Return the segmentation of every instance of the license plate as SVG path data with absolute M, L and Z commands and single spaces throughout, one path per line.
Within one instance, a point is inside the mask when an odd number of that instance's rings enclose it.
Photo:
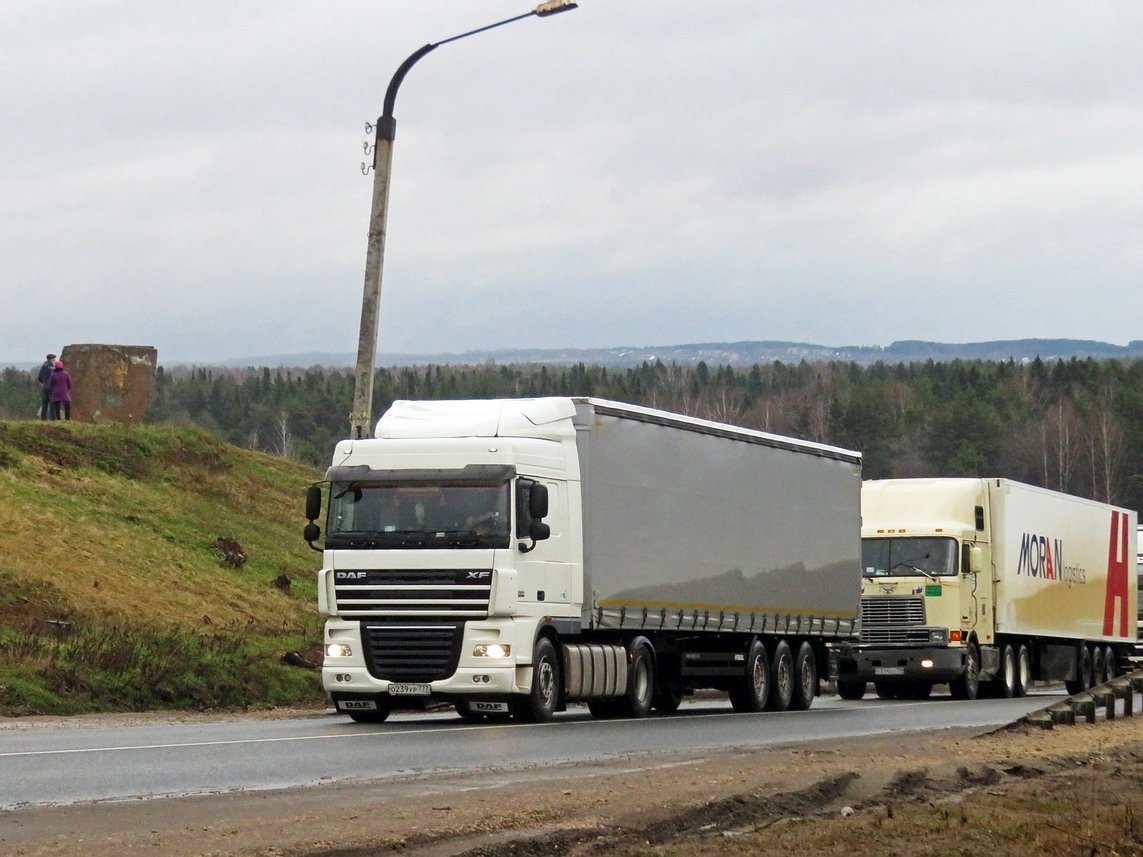
M 427 684 L 389 684 L 389 691 L 390 695 L 415 696 L 426 696 L 430 695 L 430 686 Z
M 874 667 L 874 675 L 879 676 L 903 676 L 905 672 L 904 667 Z

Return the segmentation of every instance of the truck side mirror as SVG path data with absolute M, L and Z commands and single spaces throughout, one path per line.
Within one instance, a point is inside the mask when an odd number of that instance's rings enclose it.
M 549 498 L 547 486 L 540 483 L 534 483 L 530 486 L 528 499 L 529 505 L 529 514 L 532 519 L 541 519 L 547 516 L 549 511 Z
M 321 515 L 322 493 L 320 486 L 316 484 L 313 484 L 308 487 L 306 495 L 305 512 L 305 516 L 309 521 L 313 522 Z
M 303 538 L 313 550 L 321 553 L 322 549 L 313 543 L 321 537 L 321 530 L 314 520 L 319 517 L 321 512 L 322 492 L 319 485 L 313 483 L 307 490 L 306 497 L 305 514 L 308 521 L 303 530 Z
M 540 520 L 549 514 L 549 498 L 547 486 L 530 480 L 521 480 L 519 484 L 517 537 L 525 536 L 531 540 L 530 544 L 521 541 L 518 546 L 522 554 L 534 550 L 538 541 L 550 538 L 552 528 Z
M 965 573 L 979 574 L 983 569 L 983 550 L 977 545 L 966 545 L 966 554 Z

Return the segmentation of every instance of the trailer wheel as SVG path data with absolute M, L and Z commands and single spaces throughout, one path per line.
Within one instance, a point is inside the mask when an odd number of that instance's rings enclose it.
M 1090 650 L 1086 644 L 1080 643 L 1077 648 L 1076 679 L 1065 680 L 1065 687 L 1069 695 L 1078 694 L 1091 687 L 1092 673 L 1092 662 Z
M 1118 660 L 1115 650 L 1111 646 L 1107 646 L 1104 651 L 1105 673 L 1105 681 L 1111 681 L 1119 675 Z
M 976 643 L 969 643 L 966 650 L 965 670 L 961 676 L 949 683 L 951 694 L 955 700 L 974 700 L 978 697 L 979 685 L 980 652 Z
M 639 639 L 632 644 L 628 656 L 628 678 L 626 694 L 617 700 L 620 713 L 627 718 L 642 718 L 647 716 L 651 709 L 654 686 L 654 667 L 652 651 L 649 643 L 644 639 Z
M 776 711 L 785 711 L 790 708 L 794 692 L 795 679 L 794 670 L 794 660 L 789 644 L 783 639 L 776 644 L 771 662 L 771 684 L 769 696 L 767 703 L 767 710 Z
M 794 662 L 794 683 L 792 699 L 789 707 L 793 710 L 804 711 L 810 708 L 817 694 L 818 686 L 818 679 L 816 658 L 813 650 L 808 642 L 803 641 L 799 647 Z
M 558 704 L 560 688 L 560 677 L 559 664 L 555 647 L 550 639 L 541 636 L 537 641 L 533 653 L 533 672 L 531 689 L 528 694 L 513 700 L 512 713 L 516 719 L 526 722 L 547 722 L 551 720 Z
M 1105 664 L 1105 658 L 1103 649 L 1097 645 L 1092 647 L 1091 664 L 1091 677 L 1089 687 L 1094 687 L 1104 682 Z
M 770 663 L 763 643 L 755 637 L 748 650 L 743 674 L 729 687 L 729 697 L 734 711 L 747 713 L 766 710 L 771 690 Z
M 1021 644 L 1017 647 L 1016 662 L 1016 676 L 1015 697 L 1026 697 L 1031 684 L 1031 656 L 1027 645 Z
M 846 700 L 861 700 L 865 695 L 867 688 L 867 682 L 853 679 L 838 679 L 837 684 L 837 689 L 839 697 Z
M 1011 645 L 1002 646 L 1000 657 L 1000 669 L 998 679 L 999 695 L 1005 698 L 1012 698 L 1017 696 L 1017 670 L 1016 655 Z

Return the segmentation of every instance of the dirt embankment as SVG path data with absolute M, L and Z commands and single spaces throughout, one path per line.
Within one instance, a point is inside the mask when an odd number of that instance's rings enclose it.
M 267 857 L 500 856 L 689 857 L 696 855 L 926 855 L 998 853 L 1008 855 L 1143 855 L 1143 722 L 1136 718 L 1071 727 L 981 735 L 971 730 L 953 730 L 697 756 L 687 754 L 644 756 L 606 763 L 460 775 L 413 776 L 399 781 L 290 791 L 42 809 L 0 814 L 0 853 L 34 857 L 79 853 L 86 857 L 236 855 Z

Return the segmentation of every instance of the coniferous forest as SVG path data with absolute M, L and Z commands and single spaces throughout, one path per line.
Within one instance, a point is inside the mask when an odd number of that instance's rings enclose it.
M 659 408 L 863 451 L 865 478 L 932 476 L 1001 476 L 1143 510 L 1143 361 L 1076 359 L 1045 362 L 965 361 L 862 365 L 840 362 L 756 365 L 748 369 L 645 363 L 635 368 L 611 369 L 596 366 L 458 365 L 379 369 L 375 378 L 373 420 L 395 399 L 526 397 L 550 395 L 593 396 Z M 325 467 L 336 441 L 347 435 L 354 376 L 349 369 L 158 369 L 148 423 L 194 423 L 235 444 Z M 0 377 L 0 419 L 31 419 L 38 409 L 39 391 L 27 372 L 9 368 Z

